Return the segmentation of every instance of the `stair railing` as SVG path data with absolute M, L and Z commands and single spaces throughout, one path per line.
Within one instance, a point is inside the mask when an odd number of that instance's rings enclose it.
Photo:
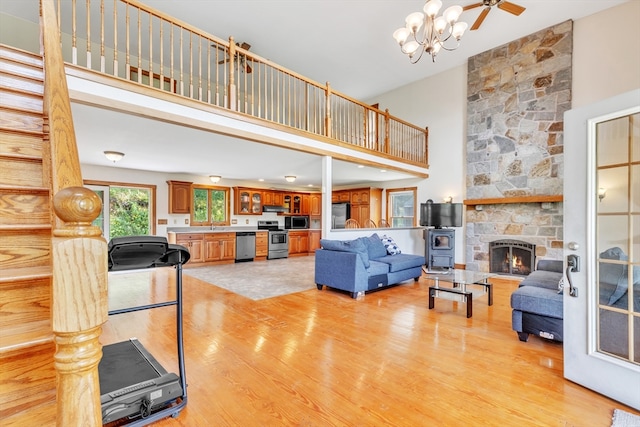
M 41 0 L 41 31 L 45 78 L 44 112 L 45 118 L 45 149 L 43 155 L 44 177 L 49 180 L 55 214 L 52 218 L 53 233 L 52 240 L 52 326 L 56 348 L 54 359 L 56 375 L 57 426 L 102 426 L 98 366 L 102 355 L 102 349 L 99 339 L 108 313 L 107 286 L 107 246 L 99 228 L 90 224 L 101 212 L 101 201 L 95 193 L 83 187 L 61 47 L 60 34 L 53 0 Z

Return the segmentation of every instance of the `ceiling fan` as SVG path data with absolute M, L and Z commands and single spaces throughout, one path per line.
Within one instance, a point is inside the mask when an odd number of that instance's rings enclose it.
M 248 63 L 247 59 L 245 55 L 240 55 L 240 65 L 242 70 L 249 74 L 252 72 L 252 68 Z M 245 50 L 249 50 L 251 47 L 251 45 L 245 42 L 240 43 L 236 41 L 235 45 Z M 229 62 L 230 58 L 228 57 L 223 60 L 219 61 L 218 64 L 223 64 Z M 220 50 L 224 49 L 221 45 L 216 45 Z M 236 53 L 235 56 L 238 57 L 238 53 Z
M 485 7 L 469 30 L 475 30 L 479 29 L 479 28 L 491 9 L 492 7 L 497 5 L 498 8 L 515 15 L 519 16 L 526 8 L 505 0 L 483 0 L 482 2 L 473 4 L 463 7 L 464 11 L 476 8 L 476 7 L 485 6 Z

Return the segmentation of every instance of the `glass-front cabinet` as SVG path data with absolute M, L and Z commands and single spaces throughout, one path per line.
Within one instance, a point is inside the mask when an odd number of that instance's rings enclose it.
M 235 198 L 235 202 L 234 213 L 237 215 L 262 215 L 262 192 L 258 190 L 254 190 L 245 188 L 236 187 L 234 188 Z

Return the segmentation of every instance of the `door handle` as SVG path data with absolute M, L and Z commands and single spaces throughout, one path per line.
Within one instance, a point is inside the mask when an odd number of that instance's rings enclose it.
M 578 297 L 578 289 L 573 285 L 571 277 L 571 272 L 580 272 L 580 260 L 579 256 L 571 254 L 567 256 L 567 263 L 566 276 L 569 283 L 569 295 L 573 297 Z

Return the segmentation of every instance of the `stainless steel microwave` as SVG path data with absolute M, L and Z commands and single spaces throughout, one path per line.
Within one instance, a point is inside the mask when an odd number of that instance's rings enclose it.
M 309 216 L 304 215 L 302 216 L 285 216 L 285 229 L 309 229 Z

